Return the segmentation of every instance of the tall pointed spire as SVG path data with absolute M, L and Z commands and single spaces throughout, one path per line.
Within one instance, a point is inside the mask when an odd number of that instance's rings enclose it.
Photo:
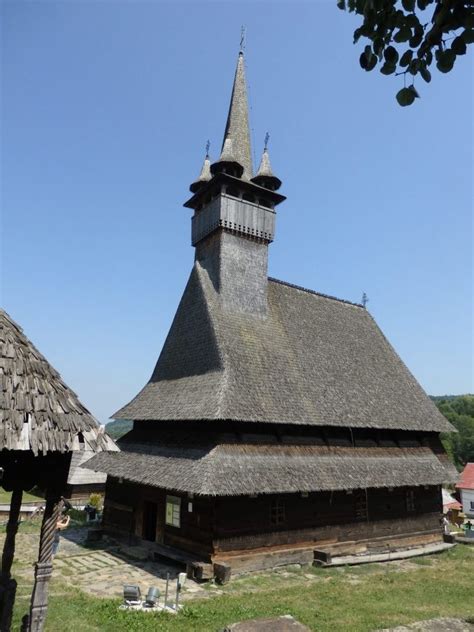
M 247 87 L 246 83 L 243 50 L 240 50 L 234 80 L 230 104 L 224 136 L 222 147 L 223 151 L 226 144 L 226 140 L 231 139 L 232 155 L 233 159 L 243 167 L 243 178 L 248 180 L 252 177 L 253 172 L 249 123 Z

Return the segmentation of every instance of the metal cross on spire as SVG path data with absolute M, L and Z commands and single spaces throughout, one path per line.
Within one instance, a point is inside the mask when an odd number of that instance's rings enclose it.
M 206 158 L 210 157 L 209 156 L 210 145 L 210 141 L 208 140 L 207 139 L 206 146 Z
M 264 150 L 267 150 L 268 148 L 268 144 L 270 136 L 269 132 L 267 131 L 265 135 L 264 144 Z
M 240 52 L 241 53 L 243 53 L 245 48 L 246 30 L 246 28 L 243 24 L 241 27 Z
M 364 308 L 366 308 L 367 302 L 368 304 L 369 299 L 366 293 L 364 292 L 362 296 L 362 300 L 361 301 Z

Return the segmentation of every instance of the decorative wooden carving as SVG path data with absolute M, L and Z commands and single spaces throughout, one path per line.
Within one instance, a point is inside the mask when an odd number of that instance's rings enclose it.
M 47 497 L 45 511 L 43 518 L 41 530 L 38 561 L 35 566 L 35 576 L 29 617 L 25 617 L 22 630 L 29 632 L 42 632 L 46 618 L 48 599 L 48 586 L 52 571 L 52 551 L 55 533 L 59 516 L 61 504 L 61 499 L 59 494 L 48 494 Z

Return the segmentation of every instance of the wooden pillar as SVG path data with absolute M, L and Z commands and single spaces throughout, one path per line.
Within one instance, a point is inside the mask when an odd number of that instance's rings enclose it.
M 54 539 L 60 512 L 61 502 L 61 498 L 59 494 L 48 493 L 46 503 L 41 529 L 38 561 L 35 566 L 35 576 L 29 616 L 24 616 L 22 631 L 33 632 L 42 632 L 46 618 L 48 599 L 48 586 L 52 571 L 52 551 Z
M 3 549 L 0 580 L 0 628 L 1 632 L 10 632 L 12 616 L 17 584 L 15 580 L 11 578 L 11 569 L 14 557 L 16 533 L 17 533 L 23 492 L 22 489 L 15 489 L 12 493 L 8 523 L 6 529 L 6 536 Z

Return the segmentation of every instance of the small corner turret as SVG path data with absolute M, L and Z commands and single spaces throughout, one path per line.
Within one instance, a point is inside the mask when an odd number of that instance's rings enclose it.
M 192 193 L 197 193 L 205 184 L 211 180 L 210 160 L 209 151 L 211 142 L 207 141 L 206 146 L 206 153 L 202 168 L 199 176 L 196 181 L 191 184 L 189 188 Z
M 281 180 L 274 175 L 271 166 L 268 149 L 269 134 L 266 132 L 264 149 L 258 171 L 255 177 L 252 178 L 252 182 L 264 188 L 274 191 L 278 190 L 282 184 Z

